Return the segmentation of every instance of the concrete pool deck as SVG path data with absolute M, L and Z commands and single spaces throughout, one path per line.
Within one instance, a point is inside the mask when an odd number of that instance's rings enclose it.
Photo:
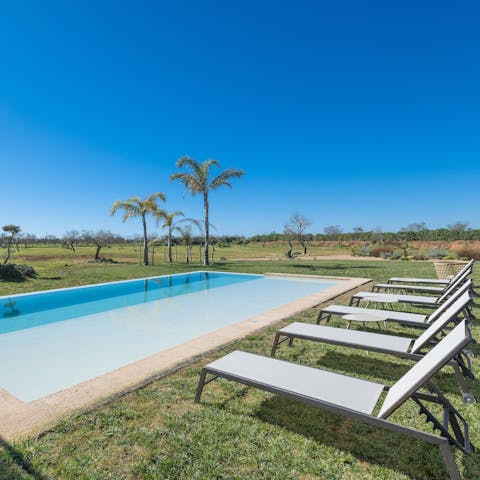
M 296 275 L 280 273 L 268 273 L 273 276 L 341 280 L 341 283 L 230 325 L 163 351 L 63 390 L 30 402 L 23 402 L 0 387 L 0 436 L 5 442 L 36 435 L 50 427 L 69 414 L 82 411 L 110 400 L 123 393 L 138 388 L 198 359 L 207 353 L 243 338 L 249 334 L 287 318 L 297 313 L 312 308 L 371 281 L 366 278 L 358 278 L 305 275 Z

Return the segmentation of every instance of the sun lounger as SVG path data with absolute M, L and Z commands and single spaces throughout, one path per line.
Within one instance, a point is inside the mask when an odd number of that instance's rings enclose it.
M 439 279 L 408 277 L 393 277 L 389 279 L 387 283 L 419 283 L 437 285 L 448 285 L 454 281 L 466 271 L 469 270 L 471 272 L 474 262 L 472 258 L 458 273 L 454 275 L 449 279 Z
M 362 300 L 367 300 L 368 302 L 383 303 L 391 301 L 416 305 L 426 307 L 436 308 L 444 302 L 450 295 L 454 293 L 456 285 L 452 285 L 440 296 L 430 296 L 412 295 L 392 294 L 388 293 L 368 292 L 363 291 L 355 293 L 351 298 L 350 305 L 358 306 Z M 470 291 L 473 287 L 472 280 L 467 280 L 460 288 L 468 288 Z
M 388 292 L 393 292 L 398 291 L 407 293 L 408 291 L 414 292 L 418 292 L 428 294 L 440 294 L 445 292 L 450 289 L 458 288 L 461 284 L 467 281 L 470 274 L 471 273 L 467 270 L 450 283 L 442 287 L 434 286 L 413 285 L 405 284 L 395 284 L 391 283 L 381 284 L 375 284 L 372 289 L 372 291 L 377 292 L 383 291 Z
M 455 323 L 457 316 L 466 306 L 471 301 L 467 292 L 436 319 L 429 326 L 418 338 L 411 338 L 339 328 L 295 322 L 280 329 L 276 334 L 270 355 L 274 356 L 278 347 L 287 340 L 290 347 L 295 339 L 301 339 L 392 355 L 417 361 L 423 357 L 425 349 L 438 342 L 439 338 L 444 334 L 448 326 Z M 464 352 L 460 352 L 450 363 L 454 369 L 457 380 L 462 391 L 462 400 L 467 403 L 475 403 L 475 398 L 469 391 L 464 378 L 474 379 L 470 359 Z
M 366 313 L 372 315 L 379 315 L 386 319 L 387 322 L 393 322 L 410 326 L 415 327 L 425 328 L 459 298 L 466 293 L 470 299 L 470 301 L 462 312 L 465 318 L 472 318 L 471 308 L 472 302 L 469 291 L 469 285 L 464 285 L 456 291 L 448 298 L 429 315 L 404 312 L 399 312 L 392 310 L 388 310 L 372 309 L 355 306 L 335 305 L 331 305 L 322 309 L 319 314 L 317 320 L 318 325 L 323 319 L 327 324 L 333 315 L 342 316 L 350 314 Z
M 385 385 L 315 368 L 300 365 L 272 358 L 239 351 L 235 351 L 203 367 L 195 396 L 195 402 L 199 402 L 205 385 L 220 377 L 286 397 L 382 428 L 407 435 L 438 446 L 442 454 L 451 479 L 457 480 L 461 478 L 450 445 L 455 446 L 467 454 L 474 449 L 469 438 L 468 423 L 431 381 L 433 375 L 452 360 L 470 342 L 470 334 L 464 320 L 457 326 L 390 388 Z M 419 406 L 421 414 L 440 432 L 439 436 L 388 421 L 388 417 L 410 398 Z M 439 405 L 443 408 L 443 415 L 440 419 L 428 407 L 429 402 Z M 385 388 L 389 391 L 383 401 L 379 400 Z M 380 408 L 378 415 L 372 415 L 377 404 Z M 419 391 L 423 386 L 429 390 L 429 394 Z

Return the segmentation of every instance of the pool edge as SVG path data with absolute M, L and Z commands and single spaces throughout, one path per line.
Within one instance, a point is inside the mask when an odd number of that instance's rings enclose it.
M 143 359 L 71 387 L 30 402 L 23 402 L 4 390 L 0 388 L 0 437 L 7 441 L 35 436 L 56 424 L 64 418 L 76 413 L 80 413 L 109 402 L 127 393 L 150 383 L 196 361 L 207 354 L 224 347 L 256 331 L 285 319 L 296 313 L 309 309 L 370 282 L 369 278 L 337 277 L 276 273 L 269 273 L 264 275 L 304 277 L 329 280 L 334 279 L 343 281 L 324 290 L 319 291 L 262 313 L 219 329 Z

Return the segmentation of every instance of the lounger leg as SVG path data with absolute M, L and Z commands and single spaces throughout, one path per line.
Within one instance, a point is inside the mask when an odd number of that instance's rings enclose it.
M 442 455 L 446 466 L 451 480 L 461 480 L 461 476 L 456 463 L 455 458 L 452 451 L 446 439 L 444 443 L 443 441 L 439 446 Z
M 276 352 L 276 348 L 277 349 L 280 337 L 280 333 L 277 332 L 274 339 L 273 346 L 272 344 L 271 356 L 274 356 Z
M 465 376 L 462 372 L 460 367 L 458 364 L 454 364 L 453 367 L 456 379 L 462 393 L 462 401 L 468 404 L 472 404 L 476 403 L 476 399 L 474 395 L 470 391 L 468 386 L 465 380 Z
M 319 325 L 323 319 L 324 320 L 325 320 L 326 325 L 329 321 L 331 317 L 331 315 L 327 314 L 323 313 L 325 312 L 320 312 L 317 318 L 317 325 Z
M 203 388 L 205 384 L 206 375 L 207 373 L 205 369 L 202 369 L 200 377 L 195 396 L 195 403 L 199 403 L 203 390 Z
M 290 337 L 288 344 L 289 347 L 292 347 L 293 346 L 294 338 L 292 337 Z

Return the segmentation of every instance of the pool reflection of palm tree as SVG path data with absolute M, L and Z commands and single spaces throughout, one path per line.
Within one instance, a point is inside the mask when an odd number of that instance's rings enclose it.
M 3 312 L 3 316 L 4 318 L 8 318 L 20 315 L 21 311 L 15 308 L 16 304 L 16 302 L 10 299 L 9 300 L 8 302 L 4 304 L 4 308 L 6 309 L 10 309 L 10 311 L 5 311 Z

